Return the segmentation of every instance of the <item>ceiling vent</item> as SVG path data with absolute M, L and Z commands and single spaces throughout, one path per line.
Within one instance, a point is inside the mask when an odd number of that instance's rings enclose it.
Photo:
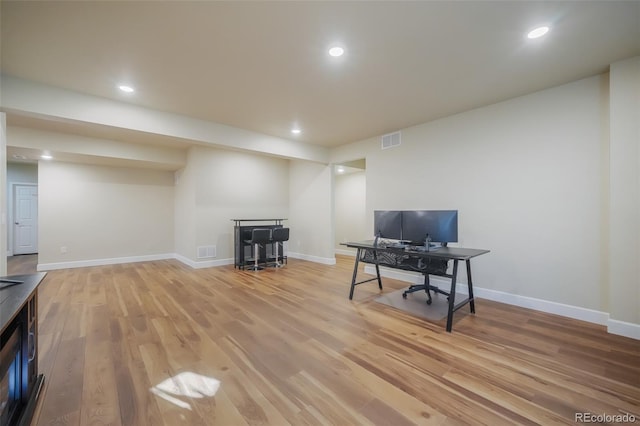
M 382 136 L 382 143 L 381 147 L 382 149 L 386 149 L 396 147 L 400 145 L 401 143 L 401 133 L 400 131 L 388 134 Z

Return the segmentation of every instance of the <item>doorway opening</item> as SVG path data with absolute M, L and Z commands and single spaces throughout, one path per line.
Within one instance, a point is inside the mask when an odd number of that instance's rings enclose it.
M 13 274 L 32 273 L 36 271 L 38 250 L 38 167 L 37 163 L 17 162 L 7 162 L 7 197 L 8 205 L 7 211 L 8 215 L 7 222 L 8 237 L 7 246 L 7 274 Z
M 360 159 L 334 165 L 334 210 L 335 254 L 353 255 L 352 250 L 340 245 L 345 242 L 365 240 L 372 233 L 368 232 L 366 224 L 366 159 Z

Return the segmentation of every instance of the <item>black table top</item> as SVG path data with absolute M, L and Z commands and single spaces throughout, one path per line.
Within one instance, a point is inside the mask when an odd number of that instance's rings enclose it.
M 489 250 L 481 249 L 464 248 L 456 247 L 443 247 L 433 248 L 429 251 L 425 251 L 413 248 L 409 246 L 402 248 L 388 246 L 378 243 L 377 247 L 374 246 L 374 240 L 368 240 L 366 241 L 341 243 L 341 244 L 351 248 L 374 249 L 392 252 L 401 252 L 412 256 L 416 256 L 447 259 L 460 260 L 467 260 L 480 255 L 491 252 Z
M 5 329 L 24 305 L 27 300 L 31 297 L 45 276 L 46 272 L 23 275 L 14 275 L 0 278 L 22 281 L 24 283 L 4 287 L 7 283 L 0 283 L 0 332 L 4 331 Z

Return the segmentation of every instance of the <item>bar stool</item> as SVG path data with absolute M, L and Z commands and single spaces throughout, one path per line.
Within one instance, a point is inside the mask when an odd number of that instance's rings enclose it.
M 282 228 L 273 228 L 271 240 L 275 245 L 276 250 L 275 253 L 275 263 L 273 266 L 278 268 L 285 266 L 279 262 L 278 255 L 278 249 L 281 243 L 289 240 L 289 228 L 285 228 L 281 227 Z M 284 251 L 284 245 L 283 247 L 283 253 Z M 283 255 L 284 257 L 284 252 Z
M 260 255 L 259 250 L 260 245 L 263 245 L 269 243 L 271 239 L 271 229 L 254 228 L 251 233 L 251 240 L 246 241 L 254 246 L 254 251 L 253 255 L 254 259 L 254 265 L 247 268 L 250 270 L 255 271 L 264 269 L 264 267 L 258 265 L 258 259 Z

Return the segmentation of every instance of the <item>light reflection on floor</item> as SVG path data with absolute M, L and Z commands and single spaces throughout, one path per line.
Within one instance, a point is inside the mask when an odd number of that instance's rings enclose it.
M 173 377 L 167 379 L 150 389 L 152 393 L 175 405 L 186 409 L 191 410 L 191 405 L 178 397 L 195 398 L 213 397 L 219 389 L 221 383 L 217 379 L 190 372 L 182 372 Z

